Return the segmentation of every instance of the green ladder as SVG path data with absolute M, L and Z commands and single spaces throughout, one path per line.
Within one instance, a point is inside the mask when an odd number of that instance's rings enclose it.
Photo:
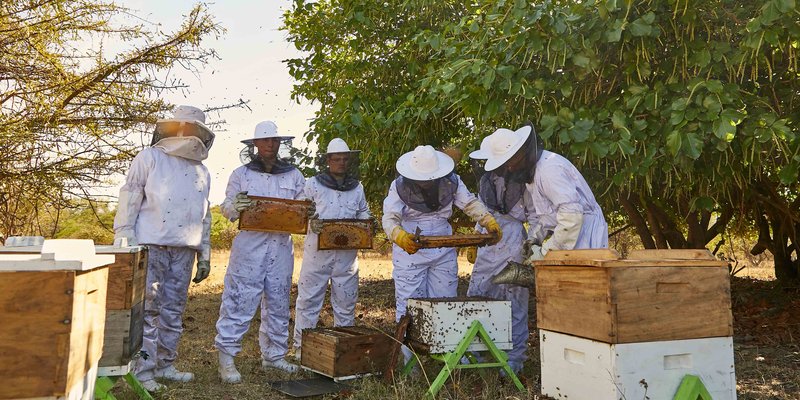
M 426 395 L 427 398 L 434 398 L 451 374 L 456 369 L 502 368 L 518 389 L 524 392 L 525 388 L 509 365 L 507 353 L 497 348 L 479 321 L 475 320 L 472 324 L 453 352 L 439 354 L 429 354 L 430 357 L 445 364 L 429 388 Z M 489 353 L 494 358 L 495 362 L 478 362 L 472 354 L 467 351 L 476 336 L 486 345 Z M 401 376 L 407 376 L 419 361 L 419 357 L 415 354 L 401 370 Z M 460 364 L 461 359 L 465 356 L 469 359 L 470 364 Z
M 700 378 L 694 375 L 685 375 L 673 399 L 674 400 L 712 400 L 711 396 L 702 382 Z
M 116 400 L 116 397 L 111 394 L 110 392 L 118 379 L 123 378 L 128 385 L 141 400 L 154 400 L 150 394 L 135 377 L 131 371 L 126 374 L 121 376 L 106 376 L 98 377 L 95 384 L 95 399 L 104 400 Z

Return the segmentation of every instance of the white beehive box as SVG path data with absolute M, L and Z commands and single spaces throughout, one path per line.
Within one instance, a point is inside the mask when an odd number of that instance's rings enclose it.
M 695 375 L 699 377 L 714 400 L 736 400 L 736 389 L 732 337 L 724 337 L 615 344 L 611 344 L 540 329 L 541 379 L 542 393 L 557 399 L 584 400 L 653 399 L 672 399 L 685 375 Z
M 495 300 L 486 298 L 470 297 L 465 298 L 409 299 L 407 306 L 407 313 L 413 318 L 406 337 L 426 347 L 429 352 L 435 354 L 453 351 L 464 336 L 474 321 L 479 321 L 498 349 L 507 350 L 512 348 L 511 328 L 512 324 L 510 301 Z M 488 349 L 477 337 L 467 350 L 474 351 L 481 351 Z

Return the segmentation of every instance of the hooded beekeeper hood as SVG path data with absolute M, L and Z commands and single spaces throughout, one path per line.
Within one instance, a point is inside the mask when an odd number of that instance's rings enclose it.
M 356 150 L 351 150 L 345 141 L 340 138 L 334 138 L 329 143 L 325 153 L 321 153 L 317 158 L 316 162 L 319 173 L 316 178 L 323 186 L 340 191 L 348 191 L 357 187 L 360 179 L 360 151 Z
M 436 150 L 430 145 L 416 147 L 413 151 L 403 154 L 396 163 L 396 169 L 400 175 L 395 182 L 397 191 L 400 198 L 408 207 L 424 213 L 437 211 L 451 203 L 458 188 L 458 179 L 454 172 L 454 160 L 444 153 Z
M 153 147 L 161 148 L 168 154 L 201 162 L 207 158 L 209 150 L 213 144 L 215 137 L 214 133 L 205 125 L 205 113 L 200 109 L 193 106 L 181 105 L 176 108 L 171 118 L 157 120 L 151 143 Z

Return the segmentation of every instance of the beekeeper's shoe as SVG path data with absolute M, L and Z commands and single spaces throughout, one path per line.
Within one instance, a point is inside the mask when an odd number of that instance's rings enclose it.
M 182 382 L 188 382 L 194 379 L 194 374 L 190 372 L 183 372 L 176 369 L 173 364 L 169 366 L 164 368 L 156 369 L 155 373 L 155 377 L 161 378 L 173 381 Z
M 281 370 L 285 372 L 292 373 L 298 372 L 299 368 L 297 365 L 290 363 L 283 359 L 279 359 L 271 362 L 270 361 L 262 360 L 262 368 L 265 369 L 272 368 Z
M 219 369 L 218 369 L 221 380 L 225 383 L 229 383 L 233 384 L 241 382 L 241 375 L 238 371 L 235 365 L 234 361 L 234 357 L 227 354 L 219 350 Z
M 162 390 L 166 388 L 166 386 L 157 382 L 153 379 L 148 379 L 150 380 L 146 380 L 140 381 L 140 383 L 144 389 L 151 393 L 154 393 Z

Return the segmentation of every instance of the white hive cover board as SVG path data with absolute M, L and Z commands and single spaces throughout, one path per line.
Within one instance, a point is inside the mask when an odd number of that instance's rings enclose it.
M 77 239 L 55 239 L 53 240 L 46 240 L 42 246 L 39 254 L 5 253 L 0 255 L 0 271 L 45 271 L 68 270 L 85 271 L 113 263 L 114 255 L 96 255 L 93 240 Z M 0 248 L 0 253 L 4 253 L 2 248 Z

